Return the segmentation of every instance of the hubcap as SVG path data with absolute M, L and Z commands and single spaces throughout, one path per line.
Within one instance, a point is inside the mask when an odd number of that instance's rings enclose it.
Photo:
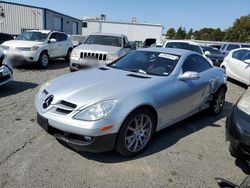
M 137 152 L 143 149 L 147 144 L 150 139 L 152 130 L 152 122 L 149 116 L 148 116 L 144 114 L 139 114 L 141 115 L 136 116 L 130 123 L 127 129 L 125 136 L 125 144 L 127 148 L 130 152 Z
M 214 111 L 217 113 L 223 108 L 225 100 L 225 94 L 223 90 L 221 90 L 217 95 L 217 99 L 215 100 Z
M 46 54 L 43 54 L 42 57 L 42 62 L 43 66 L 47 66 L 48 64 L 48 58 Z

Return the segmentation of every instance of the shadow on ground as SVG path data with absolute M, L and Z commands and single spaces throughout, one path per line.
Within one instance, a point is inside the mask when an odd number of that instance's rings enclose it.
M 63 69 L 69 67 L 69 63 L 67 62 L 63 59 L 58 59 L 56 60 L 51 60 L 49 63 L 48 67 L 44 68 L 40 68 L 37 63 L 32 63 L 20 65 L 15 67 L 17 69 L 25 71 L 26 70 L 48 70 Z
M 11 81 L 4 85 L 0 86 L 0 98 L 3 97 L 13 95 L 24 91 L 30 89 L 32 89 L 38 86 L 38 84 L 29 82 L 15 81 Z
M 207 110 L 201 112 L 191 117 L 180 122 L 165 129 L 161 131 L 156 133 L 152 141 L 142 154 L 134 157 L 130 158 L 123 157 L 114 152 L 98 153 L 99 154 L 84 152 L 79 152 L 80 155 L 88 159 L 93 160 L 104 163 L 117 163 L 131 160 L 135 160 L 141 158 L 152 155 L 168 148 L 176 144 L 180 140 L 187 136 L 199 131 L 204 128 L 209 126 L 211 127 L 218 128 L 222 126 L 214 123 L 223 118 L 229 114 L 232 108 L 232 104 L 226 101 L 224 110 L 221 114 L 217 116 L 213 116 L 209 115 Z M 59 142 L 69 149 L 72 149 L 64 144 L 65 143 Z
M 233 79 L 228 77 L 228 79 L 227 77 L 228 81 L 243 88 L 246 89 L 248 88 L 248 85 L 245 84 Z

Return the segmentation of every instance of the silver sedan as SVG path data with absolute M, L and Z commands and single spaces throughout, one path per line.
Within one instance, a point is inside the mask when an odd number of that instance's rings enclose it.
M 177 49 L 150 48 L 134 51 L 104 67 L 81 71 L 64 75 L 44 84 L 37 95 L 35 100 L 37 112 L 37 120 L 39 125 L 49 133 L 78 151 L 102 152 L 115 149 L 120 154 L 126 156 L 132 156 L 141 153 L 149 143 L 154 133 L 205 109 L 209 109 L 212 114 L 219 114 L 223 109 L 227 87 L 226 84 L 226 77 L 222 69 L 214 67 L 202 56 L 195 52 Z

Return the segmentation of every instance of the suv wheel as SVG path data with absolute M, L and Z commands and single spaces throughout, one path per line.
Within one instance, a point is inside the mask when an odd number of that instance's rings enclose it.
M 221 88 L 215 93 L 211 102 L 210 105 L 209 109 L 212 115 L 216 115 L 220 114 L 223 109 L 225 103 L 225 99 L 226 89 L 223 87 Z
M 72 49 L 69 49 L 67 53 L 67 55 L 65 59 L 67 62 L 70 62 L 71 55 L 72 51 Z
M 40 55 L 38 61 L 39 66 L 42 68 L 44 68 L 48 66 L 49 62 L 49 57 L 47 53 L 48 52 L 43 51 Z
M 140 153 L 145 149 L 152 137 L 154 131 L 155 125 L 155 118 L 153 114 L 149 110 L 145 109 L 138 109 L 129 115 L 124 122 L 118 134 L 115 150 L 120 154 L 127 157 L 136 155 Z

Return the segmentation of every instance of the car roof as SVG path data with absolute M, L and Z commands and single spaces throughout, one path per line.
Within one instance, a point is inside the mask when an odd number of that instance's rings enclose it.
M 164 43 L 173 42 L 175 42 L 186 43 L 191 45 L 200 46 L 198 43 L 190 40 L 168 40 Z
M 35 32 L 39 32 L 47 34 L 53 31 L 49 30 L 26 30 L 28 31 Z
M 137 50 L 139 51 L 152 52 L 167 53 L 176 55 L 180 56 L 192 54 L 198 54 L 198 53 L 188 50 L 173 48 L 142 48 Z
M 122 37 L 127 36 L 123 34 L 106 33 L 94 33 L 89 35 L 95 35 L 108 36 Z

